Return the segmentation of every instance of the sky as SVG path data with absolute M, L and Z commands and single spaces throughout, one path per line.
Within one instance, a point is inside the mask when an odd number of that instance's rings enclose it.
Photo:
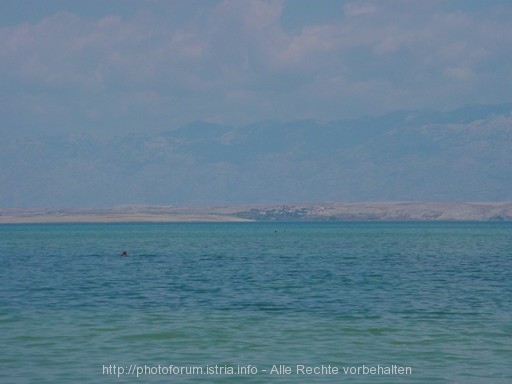
M 328 121 L 371 115 L 376 116 L 399 110 L 447 110 L 470 104 L 506 103 L 512 100 L 512 2 L 505 0 L 416 0 L 186 0 L 178 1 L 156 0 L 5 0 L 0 2 L 0 132 L 4 134 L 67 133 L 84 132 L 114 134 L 171 130 L 195 121 L 204 121 L 239 126 L 259 121 L 308 119 Z

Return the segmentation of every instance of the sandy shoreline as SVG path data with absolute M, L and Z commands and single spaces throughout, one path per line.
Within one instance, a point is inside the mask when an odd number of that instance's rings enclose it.
M 512 202 L 479 202 L 457 203 L 429 202 L 424 203 L 412 202 L 367 202 L 365 203 L 336 203 L 280 205 L 244 205 L 201 207 L 145 206 L 122 206 L 109 209 L 0 209 L 0 223 L 85 223 L 160 222 L 231 222 L 256 221 L 414 221 L 512 221 Z
M 76 213 L 71 211 L 64 213 L 55 213 L 51 211 L 44 211 L 32 212 L 31 211 L 13 213 L 0 210 L 0 224 L 33 223 L 117 223 L 140 222 L 224 222 L 249 221 L 249 220 L 233 216 L 210 214 L 158 214 L 139 212 L 141 213 L 113 213 L 109 211 L 100 212 L 95 211 L 88 213 Z

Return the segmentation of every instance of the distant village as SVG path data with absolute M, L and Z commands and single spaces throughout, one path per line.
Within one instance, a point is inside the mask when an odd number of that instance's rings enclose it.
M 293 220 L 327 220 L 330 218 L 321 214 L 325 207 L 314 205 L 302 206 L 297 206 L 282 205 L 278 206 L 268 207 L 251 208 L 249 211 L 239 212 L 236 215 L 241 218 L 253 220 L 284 220 L 288 221 Z M 335 219 L 334 215 L 331 219 Z

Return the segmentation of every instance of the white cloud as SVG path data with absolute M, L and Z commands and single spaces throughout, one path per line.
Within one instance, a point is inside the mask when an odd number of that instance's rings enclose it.
M 349 16 L 349 17 L 365 15 L 371 14 L 376 12 L 376 8 L 375 5 L 371 4 L 362 4 L 358 2 L 352 2 L 354 3 L 349 3 L 344 6 L 344 9 L 345 15 Z
M 170 9 L 161 14 L 148 2 L 140 12 L 129 15 L 106 14 L 96 19 L 69 12 L 59 12 L 32 24 L 26 23 L 0 28 L 0 74 L 6 81 L 2 98 L 19 98 L 9 104 L 23 108 L 23 100 L 33 100 L 36 91 L 40 111 L 46 105 L 62 105 L 72 115 L 73 108 L 83 108 L 97 119 L 115 114 L 121 127 L 124 115 L 129 127 L 131 111 L 136 108 L 156 124 L 178 124 L 213 116 L 217 119 L 235 124 L 270 118 L 292 119 L 299 116 L 326 119 L 343 118 L 354 114 L 383 113 L 402 108 L 438 108 L 450 103 L 486 102 L 484 95 L 492 95 L 489 101 L 510 101 L 512 91 L 505 85 L 512 81 L 512 71 L 509 64 L 512 51 L 512 6 L 502 5 L 499 13 L 490 7 L 478 12 L 445 10 L 443 1 L 422 2 L 396 1 L 351 1 L 344 5 L 343 14 L 304 25 L 300 30 L 287 30 L 280 24 L 285 7 L 293 6 L 294 2 L 225 0 L 211 3 L 199 2 L 190 8 L 169 2 L 164 5 Z

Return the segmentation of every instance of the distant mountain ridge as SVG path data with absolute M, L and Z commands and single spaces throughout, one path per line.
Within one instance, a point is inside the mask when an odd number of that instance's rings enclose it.
M 195 122 L 175 130 L 143 134 L 131 134 L 110 138 L 82 135 L 40 135 L 36 137 L 16 137 L 0 142 L 0 207 L 108 207 L 122 204 L 207 205 L 237 204 L 380 201 L 512 201 L 512 104 L 484 105 L 470 106 L 447 112 L 429 111 L 404 111 L 381 116 L 329 122 L 306 120 L 286 122 L 267 121 L 239 127 L 202 122 Z

